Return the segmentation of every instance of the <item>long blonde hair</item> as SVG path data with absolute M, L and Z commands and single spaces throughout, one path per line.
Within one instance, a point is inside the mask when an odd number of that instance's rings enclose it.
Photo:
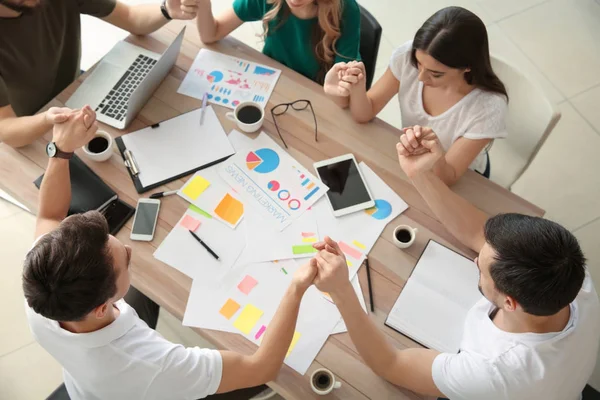
M 317 7 L 318 24 L 316 24 L 312 33 L 313 47 L 315 56 L 320 67 L 316 78 L 317 82 L 322 83 L 326 73 L 334 64 L 335 55 L 338 54 L 336 50 L 336 44 L 341 35 L 342 4 L 343 0 L 313 0 Z M 279 26 L 285 22 L 291 12 L 285 0 L 266 0 L 268 4 L 274 5 L 264 16 L 262 21 L 264 30 L 263 39 L 268 35 L 270 22 L 278 18 L 278 24 L 272 29 L 276 30 Z

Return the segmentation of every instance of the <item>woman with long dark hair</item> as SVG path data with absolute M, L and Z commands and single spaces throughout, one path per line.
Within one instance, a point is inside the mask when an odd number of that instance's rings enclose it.
M 264 31 L 263 36 L 265 43 L 263 50 L 265 54 L 307 77 L 322 84 L 326 73 L 335 63 L 360 60 L 359 48 L 360 44 L 360 10 L 355 0 L 234 0 L 232 6 L 215 18 L 211 12 L 211 0 L 198 0 L 197 23 L 201 39 L 205 43 L 211 43 L 220 40 L 245 22 L 254 21 L 262 21 Z
M 399 152 L 403 155 L 417 155 L 427 151 L 420 144 L 421 139 L 426 136 L 430 139 L 437 136 L 446 154 L 435 166 L 435 173 L 448 185 L 453 184 L 470 168 L 488 177 L 490 168 L 488 155 L 486 149 L 494 139 L 506 137 L 505 120 L 508 98 L 506 89 L 491 67 L 487 34 L 484 23 L 473 13 L 461 7 L 447 7 L 433 14 L 415 34 L 414 40 L 406 43 L 395 50 L 388 69 L 370 90 L 366 92 L 364 65 L 358 62 L 335 65 L 327 75 L 324 87 L 329 95 L 348 99 L 351 112 L 356 121 L 363 123 L 372 120 L 397 93 L 399 101 L 404 131 L 400 138 Z

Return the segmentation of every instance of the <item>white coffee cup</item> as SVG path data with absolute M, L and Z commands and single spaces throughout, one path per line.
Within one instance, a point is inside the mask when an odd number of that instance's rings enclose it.
M 335 389 L 341 388 L 342 383 L 336 380 L 332 372 L 325 368 L 321 368 L 316 370 L 311 374 L 311 378 L 310 382 L 312 390 L 319 395 L 327 395 Z
M 399 225 L 394 229 L 393 236 L 393 243 L 398 247 L 402 249 L 408 248 L 415 242 L 418 229 L 411 227 L 407 225 Z M 406 236 L 407 241 L 399 240 L 398 236 L 400 231 L 406 231 L 406 234 L 400 234 L 402 236 Z
M 95 135 L 93 139 L 89 142 L 83 148 L 84 155 L 91 160 L 101 162 L 108 160 L 112 156 L 113 152 L 113 139 L 110 134 L 104 131 L 98 130 Z M 108 143 L 107 148 L 100 152 L 96 152 L 90 151 L 89 146 L 96 138 L 104 138 Z
M 258 131 L 262 127 L 264 120 L 264 111 L 263 107 L 259 104 L 251 101 L 246 101 L 238 104 L 235 108 L 233 112 L 227 112 L 226 117 L 230 120 L 236 122 L 238 128 L 242 131 L 248 133 L 252 133 Z M 259 120 L 251 123 L 244 122 L 239 119 L 238 114 L 240 110 L 248 106 L 253 106 L 260 111 L 261 115 Z

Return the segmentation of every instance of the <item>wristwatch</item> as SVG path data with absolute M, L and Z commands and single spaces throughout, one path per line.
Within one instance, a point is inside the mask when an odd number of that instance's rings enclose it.
M 172 17 L 170 16 L 166 7 L 166 0 L 163 0 L 161 4 L 160 9 L 164 17 L 168 20 L 172 20 Z
M 72 152 L 64 152 L 60 150 L 57 146 L 55 142 L 49 142 L 46 147 L 46 152 L 49 158 L 54 158 L 71 159 L 74 153 Z

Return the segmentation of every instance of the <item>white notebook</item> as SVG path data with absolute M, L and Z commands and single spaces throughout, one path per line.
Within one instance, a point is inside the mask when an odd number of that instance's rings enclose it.
M 478 269 L 473 261 L 434 241 L 430 240 L 386 320 L 386 325 L 396 330 L 417 342 L 429 348 L 442 352 L 457 353 L 459 349 L 466 316 L 471 307 L 482 298 L 478 288 L 479 274 Z

